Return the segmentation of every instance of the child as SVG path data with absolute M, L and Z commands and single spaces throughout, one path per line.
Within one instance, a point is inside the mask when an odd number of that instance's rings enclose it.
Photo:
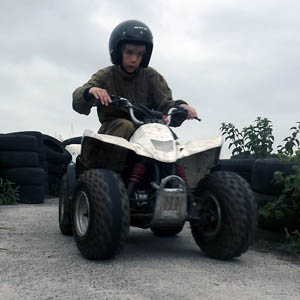
M 109 47 L 110 57 L 113 65 L 100 70 L 92 76 L 90 80 L 81 87 L 77 88 L 73 94 L 73 109 L 82 114 L 88 115 L 94 103 L 95 99 L 103 105 L 97 105 L 97 110 L 98 116 L 101 126 L 98 133 L 112 135 L 122 137 L 128 140 L 135 130 L 135 125 L 131 122 L 127 109 L 110 105 L 111 100 L 109 95 L 117 95 L 128 99 L 133 103 L 143 104 L 150 108 L 166 113 L 171 108 L 179 104 L 188 111 L 188 120 L 197 117 L 197 111 L 182 100 L 173 101 L 171 91 L 162 75 L 152 68 L 148 66 L 151 56 L 153 47 L 153 38 L 150 28 L 142 22 L 134 20 L 130 20 L 121 23 L 112 31 L 109 42 Z M 82 156 L 82 163 L 89 168 L 93 167 L 108 168 L 120 173 L 123 169 L 126 159 L 127 151 L 116 146 L 108 145 L 100 149 L 91 141 L 88 154 Z

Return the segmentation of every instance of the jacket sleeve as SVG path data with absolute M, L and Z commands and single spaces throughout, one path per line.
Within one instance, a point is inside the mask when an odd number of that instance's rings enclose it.
M 152 88 L 152 97 L 153 108 L 156 110 L 166 113 L 171 108 L 177 105 L 183 104 L 187 104 L 185 101 L 181 100 L 173 100 L 172 93 L 172 92 L 163 76 L 157 72 L 153 70 L 154 72 L 151 82 Z
M 88 115 L 89 114 L 94 103 L 92 99 L 88 97 L 88 90 L 92 87 L 102 87 L 103 85 L 103 73 L 100 69 L 97 73 L 93 74 L 90 80 L 82 86 L 77 88 L 73 93 L 73 100 L 72 105 L 74 110 L 79 113 L 82 114 Z

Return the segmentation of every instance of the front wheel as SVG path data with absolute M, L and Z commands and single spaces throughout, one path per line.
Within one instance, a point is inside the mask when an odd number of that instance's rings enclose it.
M 113 257 L 123 249 L 128 234 L 130 221 L 129 206 L 129 202 L 125 188 L 119 176 L 110 170 L 98 169 L 92 169 L 82 173 L 77 182 L 73 199 L 72 208 L 72 220 L 73 234 L 78 248 L 84 257 L 91 259 L 105 259 Z
M 197 218 L 191 221 L 191 228 L 193 237 L 198 245 L 209 257 L 226 260 L 237 257 L 248 250 L 250 244 L 253 238 L 256 227 L 257 214 L 254 196 L 248 184 L 239 176 L 230 172 L 218 171 L 210 174 L 200 182 L 194 193 L 195 198 L 194 205 L 196 212 Z

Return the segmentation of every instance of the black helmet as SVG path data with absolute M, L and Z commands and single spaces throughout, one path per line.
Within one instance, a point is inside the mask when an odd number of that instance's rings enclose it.
M 150 28 L 142 22 L 135 20 L 129 20 L 121 23 L 115 27 L 111 34 L 109 42 L 109 51 L 112 63 L 118 65 L 122 64 L 121 45 L 125 43 L 131 43 L 140 45 L 146 45 L 146 52 L 143 57 L 140 67 L 147 67 L 149 63 L 151 57 L 153 46 L 153 37 Z

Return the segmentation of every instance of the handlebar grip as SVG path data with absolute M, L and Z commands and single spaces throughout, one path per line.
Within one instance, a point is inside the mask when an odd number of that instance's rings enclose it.
M 180 107 L 176 107 L 176 110 L 171 113 L 171 121 L 169 125 L 172 127 L 178 127 L 187 119 L 188 111 L 185 109 Z
M 109 95 L 112 101 L 113 102 L 117 102 L 120 98 L 120 97 L 113 95 Z
M 123 104 L 123 106 L 125 106 L 129 104 L 129 100 L 125 98 L 119 96 L 111 95 L 110 96 L 111 100 L 112 100 L 111 104 L 115 105 L 119 105 Z

